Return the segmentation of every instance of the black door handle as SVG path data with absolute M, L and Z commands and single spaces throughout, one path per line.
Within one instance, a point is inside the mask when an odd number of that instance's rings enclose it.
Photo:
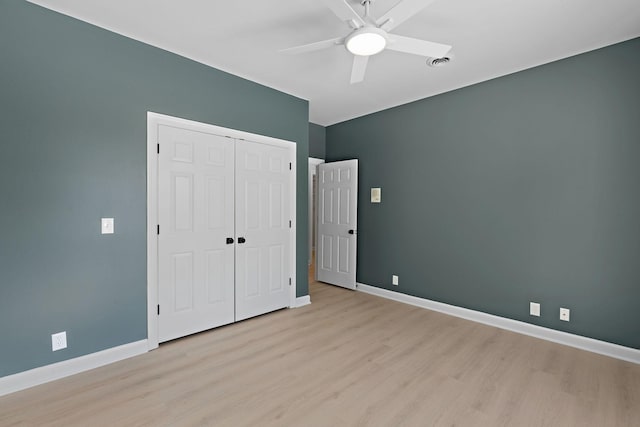
M 242 244 L 246 242 L 246 239 L 243 237 L 239 237 L 238 239 L 238 243 L 241 244 Z
M 347 231 L 349 232 L 348 233 L 352 235 L 355 234 L 355 230 L 351 229 Z
M 232 238 L 226 238 L 226 244 L 232 244 L 234 243 L 234 239 Z

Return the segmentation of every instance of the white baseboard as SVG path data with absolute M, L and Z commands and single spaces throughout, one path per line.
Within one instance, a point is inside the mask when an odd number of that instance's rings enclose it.
M 370 294 L 416 306 L 507 330 L 573 347 L 635 363 L 640 365 L 640 350 L 590 338 L 551 329 L 544 327 L 468 309 L 388 290 L 358 283 L 357 290 Z
M 148 352 L 147 339 L 127 344 L 52 364 L 7 376 L 0 378 L 0 396 L 8 394 L 79 373 L 93 369 L 128 358 Z
M 298 308 L 307 305 L 311 304 L 310 296 L 308 295 L 301 297 L 297 297 L 295 301 L 295 305 L 292 307 L 290 308 Z

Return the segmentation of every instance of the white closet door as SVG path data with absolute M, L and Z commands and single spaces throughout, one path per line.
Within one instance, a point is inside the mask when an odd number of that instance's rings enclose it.
M 226 239 L 234 237 L 234 140 L 226 137 L 162 125 L 159 128 L 159 189 L 158 193 L 160 233 L 158 237 L 158 278 L 159 322 L 158 327 L 159 343 L 233 322 L 234 318 L 234 244 L 228 244 Z
M 238 239 L 236 247 L 236 321 L 241 320 L 289 306 L 290 298 L 290 208 L 290 184 L 293 171 L 290 170 L 291 150 L 278 146 L 238 140 L 236 144 L 236 235 Z

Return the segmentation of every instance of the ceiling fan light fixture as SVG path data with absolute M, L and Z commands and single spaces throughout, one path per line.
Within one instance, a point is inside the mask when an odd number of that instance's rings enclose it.
M 345 45 L 348 51 L 355 55 L 364 56 L 369 56 L 374 55 L 382 51 L 386 46 L 387 40 L 385 31 L 374 27 L 364 27 L 355 31 L 346 38 Z

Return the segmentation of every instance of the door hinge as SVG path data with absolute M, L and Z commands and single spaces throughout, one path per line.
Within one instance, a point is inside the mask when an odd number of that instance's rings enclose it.
M 160 315 L 160 306 L 158 303 L 157 308 L 157 314 Z
M 289 286 L 293 285 L 292 284 L 292 280 L 293 279 L 289 278 Z
M 158 142 L 157 147 L 157 152 L 159 155 L 160 151 L 160 146 Z
M 157 228 L 157 235 L 161 234 L 160 233 L 160 226 L 158 223 Z
M 289 165 L 289 169 L 292 170 L 292 164 L 290 161 Z
M 289 220 L 289 228 L 292 228 L 292 222 L 293 221 Z

